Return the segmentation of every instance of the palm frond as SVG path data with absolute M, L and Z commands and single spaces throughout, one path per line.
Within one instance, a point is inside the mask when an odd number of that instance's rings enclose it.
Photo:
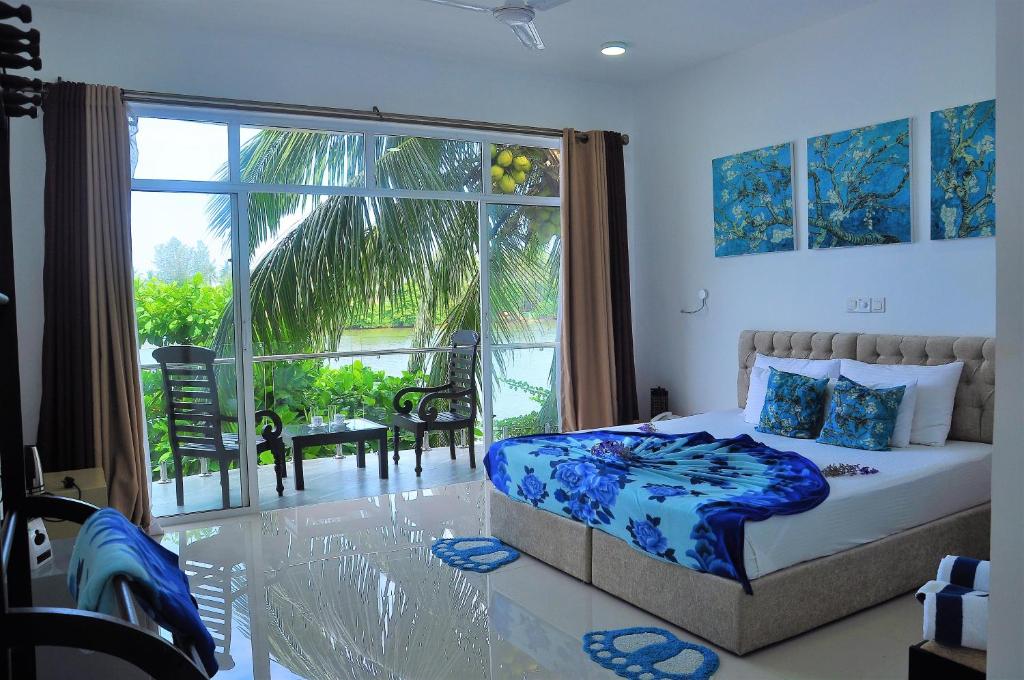
M 253 193 L 248 206 L 250 253 L 270 242 L 274 243 L 252 269 L 250 293 L 254 344 L 259 353 L 335 350 L 351 319 L 417 299 L 420 303 L 414 339 L 419 345 L 447 344 L 453 332 L 461 328 L 480 329 L 477 200 L 459 201 Z M 492 336 L 497 343 L 532 339 L 530 314 L 558 288 L 558 241 L 538 226 L 537 211 L 550 209 L 492 206 L 490 241 L 491 284 Z M 245 181 L 295 184 L 340 183 L 362 175 L 362 137 L 313 132 L 269 129 L 260 132 L 242 147 L 242 176 Z M 377 140 L 378 160 L 375 170 L 382 186 L 452 191 L 479 188 L 480 150 L 476 143 L 408 137 L 379 136 Z M 230 232 L 231 210 L 226 198 L 217 197 L 208 206 L 213 232 L 225 238 Z M 218 342 L 229 342 L 232 321 L 230 308 L 222 321 Z M 293 227 L 288 222 L 308 211 Z
M 382 136 L 377 137 L 376 149 L 377 153 L 376 174 L 378 185 L 386 188 L 444 191 L 481 191 L 481 165 L 480 144 L 472 142 L 405 136 Z
M 240 150 L 241 181 L 249 183 L 324 186 L 357 186 L 362 184 L 365 171 L 362 135 L 314 131 L 271 129 L 262 130 L 244 144 Z M 261 193 L 251 195 L 249 207 L 249 243 L 250 255 L 262 244 L 275 237 L 283 219 L 287 216 L 312 204 L 318 199 L 311 194 L 287 193 Z M 230 196 L 218 195 L 212 199 L 207 209 L 211 233 L 225 240 L 229 237 L 232 222 Z M 231 176 L 226 163 L 217 171 L 216 180 L 225 181 Z

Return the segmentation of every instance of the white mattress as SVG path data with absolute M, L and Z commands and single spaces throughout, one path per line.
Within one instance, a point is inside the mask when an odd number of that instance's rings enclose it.
M 840 552 L 990 501 L 991 444 L 951 441 L 942 447 L 912 445 L 906 448 L 875 452 L 826 445 L 811 441 L 755 432 L 754 425 L 744 422 L 741 409 L 708 413 L 656 423 L 657 431 L 669 433 L 706 431 L 719 439 L 745 433 L 775 449 L 795 452 L 811 460 L 821 468 L 833 462 L 866 465 L 879 470 L 878 474 L 829 478 L 830 494 L 822 504 L 807 512 L 746 523 L 744 556 L 748 578 L 753 579 L 801 562 Z

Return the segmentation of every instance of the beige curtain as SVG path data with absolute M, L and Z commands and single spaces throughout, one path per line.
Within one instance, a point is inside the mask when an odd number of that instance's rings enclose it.
M 615 350 L 612 320 L 611 275 L 609 242 L 609 214 L 604 133 L 588 133 L 586 141 L 578 140 L 576 130 L 568 129 L 563 132 L 562 144 L 563 192 L 561 228 L 562 246 L 562 290 L 560 388 L 563 432 L 614 425 L 618 411 L 616 383 Z
M 58 464 L 85 461 L 104 470 L 108 486 L 109 504 L 143 527 L 150 525 L 149 473 L 144 446 L 142 402 L 135 338 L 130 221 L 130 169 L 127 113 L 119 88 L 60 82 L 48 91 L 44 111 L 47 152 L 46 200 L 47 204 L 45 281 L 44 384 L 39 441 L 47 460 Z M 64 383 L 88 386 L 78 401 L 63 399 L 59 391 Z M 63 301 L 78 299 L 87 309 L 62 310 Z M 89 357 L 87 366 L 76 366 L 66 355 Z M 62 210 L 58 209 L 66 195 L 82 199 Z M 63 253 L 74 243 L 85 244 L 85 253 Z M 80 435 L 71 439 L 59 433 L 69 424 L 75 425 L 67 430 Z M 79 260 L 79 267 L 61 267 L 69 259 Z M 51 131 L 64 131 L 59 140 L 53 138 Z M 68 173 L 64 161 L 79 169 Z M 82 130 L 82 134 L 67 134 L 67 129 Z M 45 450 L 44 443 L 57 443 Z

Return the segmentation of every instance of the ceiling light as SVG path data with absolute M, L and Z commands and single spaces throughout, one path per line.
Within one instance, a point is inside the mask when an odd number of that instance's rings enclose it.
M 608 56 L 619 56 L 625 54 L 627 45 L 623 42 L 619 41 L 605 42 L 601 48 L 601 54 Z

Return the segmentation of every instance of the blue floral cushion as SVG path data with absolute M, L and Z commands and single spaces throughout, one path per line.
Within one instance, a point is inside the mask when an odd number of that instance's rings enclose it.
M 796 438 L 812 439 L 816 436 L 820 428 L 826 388 L 828 381 L 827 377 L 817 379 L 793 373 L 783 372 L 771 366 L 765 401 L 756 431 Z
M 899 406 L 905 392 L 906 386 L 886 388 L 869 388 L 841 375 L 835 387 L 829 411 L 817 442 L 850 448 L 878 451 L 890 450 L 890 438 L 895 427 Z

